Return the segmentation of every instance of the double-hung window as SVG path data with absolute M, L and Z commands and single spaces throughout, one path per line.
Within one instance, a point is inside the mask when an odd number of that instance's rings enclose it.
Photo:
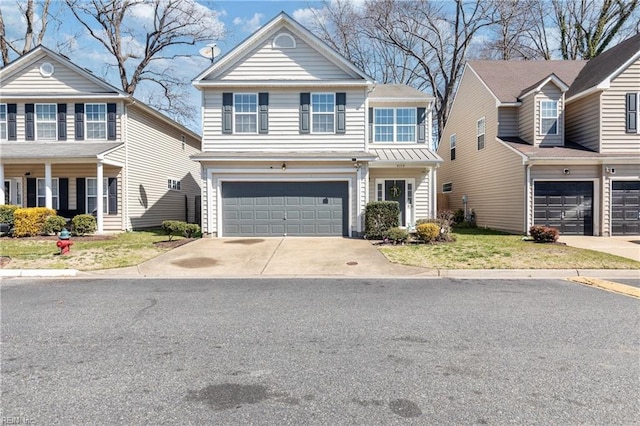
M 107 140 L 107 108 L 106 104 L 85 104 L 86 126 L 86 139 L 103 140 Z
M 540 124 L 540 135 L 558 135 L 558 101 L 541 101 L 540 106 L 540 115 L 541 119 Z
M 452 160 L 452 161 L 456 159 L 456 149 L 457 137 L 455 133 L 450 136 L 450 160 Z
M 7 140 L 7 104 L 0 104 L 0 140 Z
M 335 93 L 311 93 L 311 111 L 312 133 L 335 133 Z
M 57 140 L 57 104 L 35 104 L 36 140 Z
M 416 127 L 417 117 L 416 108 L 374 108 L 374 142 L 410 142 L 416 142 Z
M 257 133 L 258 109 L 258 103 L 257 94 L 236 93 L 234 96 L 234 113 L 235 133 Z
M 485 145 L 485 117 L 483 117 L 477 121 L 477 149 L 480 150 L 484 149 Z
M 46 181 L 42 178 L 37 178 L 37 207 L 46 207 Z M 52 178 L 52 208 L 57 210 L 59 207 L 59 191 L 58 178 Z
M 97 210 L 97 178 L 86 178 L 86 210 L 88 214 L 92 214 L 93 212 Z M 108 208 L 109 208 L 108 204 L 108 178 L 103 178 L 103 213 L 107 214 L 109 213 Z

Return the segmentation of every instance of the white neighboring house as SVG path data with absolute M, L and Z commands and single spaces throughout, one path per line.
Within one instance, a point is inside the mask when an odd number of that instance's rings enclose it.
M 72 63 L 67 58 L 40 45 L 0 70 L 0 179 L 5 183 L 1 186 L 0 203 L 30 207 L 41 206 L 56 209 L 59 215 L 70 218 L 78 214 L 96 214 L 98 232 L 139 229 L 159 226 L 163 220 L 180 220 L 194 222 L 199 221 L 200 169 L 189 157 L 200 152 L 200 136 L 113 86 L 94 76 L 91 72 Z
M 363 236 L 365 204 L 373 200 L 398 200 L 401 210 L 400 225 L 410 227 L 419 218 L 433 217 L 436 212 L 435 171 L 442 160 L 431 150 L 431 116 L 433 98 L 406 85 L 380 85 L 287 15 L 281 13 L 194 79 L 193 84 L 202 92 L 203 150 L 191 158 L 202 164 L 203 232 L 213 236 Z

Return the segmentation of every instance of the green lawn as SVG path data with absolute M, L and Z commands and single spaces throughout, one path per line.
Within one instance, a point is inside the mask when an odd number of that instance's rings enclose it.
M 523 240 L 522 236 L 511 235 L 485 229 L 458 229 L 453 232 L 456 238 L 456 242 L 448 243 L 424 244 L 397 246 L 384 246 L 379 249 L 391 262 L 434 269 L 640 269 L 640 262 L 600 252 L 575 248 L 559 244 L 541 244 Z
M 152 230 L 120 233 L 101 240 L 95 240 L 71 237 L 73 244 L 70 255 L 60 256 L 55 239 L 36 239 L 4 238 L 0 239 L 0 255 L 11 257 L 11 262 L 6 265 L 5 269 L 63 269 L 68 268 L 82 270 L 90 270 L 114 268 L 133 266 L 152 258 L 170 249 L 166 247 L 157 247 L 154 243 L 168 240 L 168 236 L 160 230 Z M 174 241 L 183 238 L 174 236 Z

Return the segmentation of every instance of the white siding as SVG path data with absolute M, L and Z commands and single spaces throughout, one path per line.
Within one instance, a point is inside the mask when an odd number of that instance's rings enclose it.
M 600 128 L 601 124 L 600 115 L 600 92 L 598 92 L 580 99 L 566 106 L 566 140 L 579 144 L 597 152 L 600 150 Z
M 337 66 L 297 36 L 294 36 L 296 43 L 296 47 L 291 49 L 272 48 L 272 42 L 274 37 L 282 32 L 294 35 L 286 30 L 278 32 L 272 37 L 261 41 L 256 48 L 246 54 L 244 58 L 233 64 L 232 68 L 222 71 L 219 75 L 210 76 L 222 81 L 253 80 L 316 80 L 349 79 L 354 77 Z
M 299 115 L 300 93 L 314 90 L 273 89 L 269 90 L 269 134 L 223 134 L 221 129 L 222 91 L 205 90 L 204 99 L 203 146 L 203 151 L 216 150 L 237 151 L 241 150 L 252 151 L 275 150 L 291 151 L 344 150 L 364 150 L 365 120 L 364 102 L 365 96 L 364 90 L 334 88 L 320 90 L 324 92 L 346 92 L 346 134 L 299 134 Z
M 518 137 L 518 107 L 499 107 L 498 110 L 498 137 Z
M 612 80 L 610 88 L 605 91 L 602 96 L 602 133 L 601 152 L 606 153 L 634 153 L 637 155 L 640 151 L 640 134 L 631 134 L 625 133 L 625 94 L 631 92 L 640 93 L 640 59 L 638 59 L 619 75 Z
M 127 172 L 128 188 L 129 218 L 134 229 L 160 226 L 163 220 L 181 220 L 194 221 L 195 197 L 200 194 L 200 167 L 198 163 L 190 160 L 189 156 L 200 152 L 196 147 L 200 144 L 197 140 L 189 139 L 183 147 L 181 140 L 182 131 L 135 107 L 128 107 L 128 127 L 127 138 L 129 167 Z M 181 180 L 181 191 L 168 190 L 167 179 Z M 189 215 L 185 217 L 185 196 Z

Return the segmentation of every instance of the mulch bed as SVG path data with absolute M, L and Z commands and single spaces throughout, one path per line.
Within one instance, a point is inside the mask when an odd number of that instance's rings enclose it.
M 183 239 L 174 240 L 168 241 L 162 241 L 156 242 L 155 241 L 154 246 L 161 248 L 167 248 L 172 249 L 183 245 L 193 241 L 196 239 L 192 238 L 185 238 Z

